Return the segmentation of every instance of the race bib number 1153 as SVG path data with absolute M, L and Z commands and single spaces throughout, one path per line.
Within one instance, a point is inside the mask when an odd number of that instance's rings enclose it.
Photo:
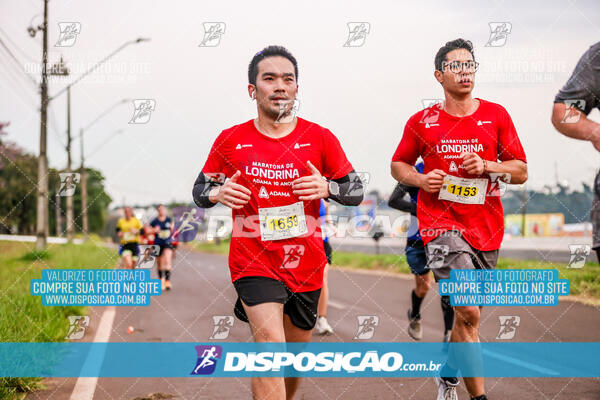
M 442 187 L 439 193 L 438 199 L 451 201 L 464 204 L 484 204 L 487 191 L 488 179 L 469 179 L 446 175 Z

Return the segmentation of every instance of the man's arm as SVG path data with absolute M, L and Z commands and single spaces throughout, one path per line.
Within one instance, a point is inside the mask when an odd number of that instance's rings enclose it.
M 393 178 L 397 181 L 401 183 L 409 186 L 413 186 L 420 187 L 421 183 L 422 174 L 418 173 L 414 168 L 414 167 L 402 161 L 392 161 L 391 164 L 391 173 Z
M 461 153 L 461 157 L 463 160 L 463 165 L 466 171 L 470 174 L 479 176 L 485 173 L 506 173 L 510 174 L 510 182 L 505 182 L 512 184 L 523 184 L 528 178 L 527 165 L 524 161 L 516 159 L 499 162 L 488 160 L 483 160 L 477 153 L 469 152 Z
M 553 125 L 559 132 L 568 137 L 576 139 L 590 141 L 599 152 L 600 150 L 600 124 L 597 123 L 588 119 L 586 115 L 575 107 L 568 108 L 566 104 L 558 102 L 559 103 L 554 103 L 551 120 Z M 576 120 L 575 114 L 579 114 L 578 121 L 571 123 L 565 121 L 565 117 L 567 113 L 571 113 L 571 118 Z
M 446 172 L 439 169 L 434 169 L 426 174 L 422 174 L 416 171 L 413 166 L 402 161 L 393 161 L 391 164 L 391 174 L 397 181 L 406 185 L 419 187 L 429 193 L 438 192 L 442 186 L 444 178 L 447 174 Z
M 528 168 L 526 163 L 520 160 L 509 160 L 498 163 L 493 161 L 486 160 L 484 173 L 509 173 L 511 178 L 510 177 L 510 182 L 505 182 L 512 184 L 521 184 L 527 181 L 528 177 Z
M 343 177 L 334 179 L 329 182 L 325 180 L 318 169 L 309 161 L 307 161 L 308 168 L 312 174 L 298 178 L 292 182 L 292 191 L 294 195 L 297 195 L 299 200 L 304 201 L 310 201 L 325 198 L 330 198 L 343 205 L 352 206 L 357 206 L 362 202 L 364 194 L 364 189 L 363 184 L 357 173 L 353 170 Z M 334 193 L 331 192 L 330 185 L 335 185 Z
M 357 206 L 362 202 L 364 195 L 364 186 L 358 174 L 353 169 L 349 174 L 338 179 L 332 179 L 332 181 L 336 183 L 339 189 L 339 193 L 335 194 L 329 193 L 329 198 L 343 205 L 352 206 Z
M 409 200 L 405 200 L 404 198 L 408 191 L 406 185 L 398 183 L 388 201 L 388 205 L 392 208 L 415 215 L 417 211 L 416 204 Z
M 213 207 L 217 203 L 210 200 L 210 192 L 216 189 L 218 190 L 223 184 L 217 181 L 218 180 L 208 178 L 203 172 L 200 172 L 194 184 L 192 193 L 194 201 L 199 207 L 204 208 L 208 208 Z
M 233 209 L 241 209 L 250 199 L 251 191 L 237 182 L 242 172 L 237 171 L 228 182 L 222 183 L 217 179 L 208 177 L 201 171 L 193 187 L 193 195 L 194 201 L 199 207 L 206 208 L 210 208 L 219 202 Z

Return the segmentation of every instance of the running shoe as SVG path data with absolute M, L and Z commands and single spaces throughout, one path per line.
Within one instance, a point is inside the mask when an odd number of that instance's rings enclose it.
M 437 400 L 458 400 L 457 390 L 456 389 L 459 383 L 458 378 L 445 378 L 435 377 L 435 382 L 438 387 L 438 391 Z
M 333 334 L 333 329 L 329 324 L 325 316 L 321 316 L 317 318 L 316 326 L 316 330 L 318 335 L 328 335 Z
M 422 338 L 422 331 L 421 322 L 420 318 L 413 318 L 412 315 L 412 310 L 408 308 L 408 318 L 409 320 L 408 333 L 413 339 L 417 340 L 421 340 Z
M 448 352 L 449 344 L 451 339 L 451 335 L 452 331 L 448 331 L 444 334 L 443 341 L 443 352 L 446 353 Z
M 447 331 L 444 336 L 443 341 L 445 343 L 449 343 L 451 338 L 451 335 L 452 331 L 450 330 L 451 331 Z
M 165 287 L 167 291 L 171 290 L 171 284 L 169 280 L 165 280 Z
M 165 279 L 163 278 L 161 278 L 161 291 L 165 291 L 166 286 Z

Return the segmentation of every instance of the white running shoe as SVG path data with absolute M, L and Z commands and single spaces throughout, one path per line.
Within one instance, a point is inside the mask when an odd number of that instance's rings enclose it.
M 438 391 L 437 400 L 458 400 L 457 390 L 456 389 L 459 383 L 458 378 L 452 378 L 452 381 L 445 380 L 439 377 L 434 377 L 435 381 L 438 387 Z
M 316 329 L 318 335 L 328 335 L 333 334 L 333 329 L 329 324 L 325 316 L 319 316 L 317 320 L 315 329 Z

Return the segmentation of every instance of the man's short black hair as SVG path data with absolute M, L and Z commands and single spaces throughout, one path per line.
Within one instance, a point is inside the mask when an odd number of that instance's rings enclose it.
M 249 83 L 256 85 L 256 81 L 258 72 L 258 66 L 259 62 L 268 57 L 279 56 L 287 58 L 294 66 L 296 81 L 298 78 L 298 69 L 297 62 L 295 58 L 285 47 L 281 46 L 272 45 L 267 47 L 255 54 L 250 63 L 248 69 L 248 75 Z
M 473 45 L 471 41 L 460 38 L 452 41 L 447 42 L 444 46 L 439 49 L 435 57 L 435 69 L 439 71 L 443 71 L 443 64 L 446 60 L 446 55 L 451 51 L 458 49 L 465 49 L 470 52 L 475 61 L 475 58 L 473 49 Z

